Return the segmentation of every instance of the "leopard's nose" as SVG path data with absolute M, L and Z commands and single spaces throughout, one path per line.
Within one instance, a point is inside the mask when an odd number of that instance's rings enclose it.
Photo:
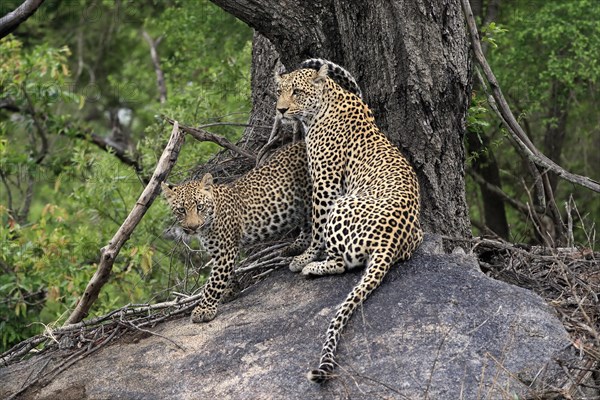
M 183 227 L 184 232 L 189 235 L 194 234 L 197 232 L 198 228 L 198 226 L 185 226 L 187 227 Z
M 284 115 L 285 113 L 289 108 L 279 108 L 277 109 L 281 115 Z

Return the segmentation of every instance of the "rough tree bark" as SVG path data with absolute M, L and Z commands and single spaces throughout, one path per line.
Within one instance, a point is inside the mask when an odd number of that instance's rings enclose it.
M 266 0 L 211 0 L 256 30 L 253 55 L 253 107 L 250 123 L 271 125 L 274 114 L 274 94 L 272 78 L 278 59 L 291 71 L 303 59 L 314 57 L 326 58 L 347 68 L 361 85 L 367 102 L 374 111 L 379 126 L 413 163 L 419 176 L 423 198 L 422 222 L 427 231 L 454 236 L 470 236 L 470 226 L 465 198 L 463 137 L 465 129 L 464 121 L 469 101 L 471 68 L 468 43 L 460 4 L 453 0 L 422 0 L 353 2 L 337 0 L 309 0 L 301 2 Z M 246 130 L 244 138 L 252 149 L 263 145 L 268 131 Z

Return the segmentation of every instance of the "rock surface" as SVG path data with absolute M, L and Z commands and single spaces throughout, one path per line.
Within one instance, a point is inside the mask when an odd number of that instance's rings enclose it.
M 75 364 L 44 388 L 26 392 L 22 398 L 51 399 L 372 399 L 499 399 L 521 397 L 537 387 L 552 382 L 560 371 L 554 358 L 567 356 L 563 351 L 570 341 L 562 325 L 542 299 L 531 292 L 485 277 L 472 257 L 459 254 L 432 254 L 435 243 L 428 242 L 411 260 L 392 269 L 383 284 L 354 316 L 342 337 L 338 353 L 337 378 L 321 386 L 308 382 L 304 374 L 317 364 L 326 327 L 336 308 L 359 278 L 360 272 L 309 280 L 285 270 L 276 271 L 266 280 L 250 288 L 233 302 L 222 305 L 216 320 L 200 325 L 190 324 L 187 318 L 162 324 L 153 329 L 158 334 L 138 340 L 124 338 Z M 0 399 L 15 392 L 28 377 L 47 362 L 43 355 L 0 370 Z

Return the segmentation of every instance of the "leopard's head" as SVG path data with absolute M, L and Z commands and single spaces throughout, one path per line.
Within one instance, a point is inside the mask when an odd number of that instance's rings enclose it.
M 298 120 L 308 124 L 311 118 L 317 114 L 321 106 L 328 70 L 326 64 L 317 71 L 313 69 L 299 69 L 287 74 L 275 74 L 275 80 L 277 84 L 277 88 L 278 98 L 276 108 L 278 117 L 288 121 L 293 120 Z
M 214 218 L 214 204 L 213 181 L 212 175 L 207 173 L 200 181 L 194 181 L 179 185 L 174 185 L 167 183 L 161 183 L 162 191 L 173 212 L 176 216 L 181 226 L 186 234 L 195 234 L 210 227 Z

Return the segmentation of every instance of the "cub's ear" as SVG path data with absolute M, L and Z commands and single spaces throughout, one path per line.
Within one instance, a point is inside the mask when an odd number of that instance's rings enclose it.
M 175 185 L 172 184 L 167 182 L 163 182 L 161 183 L 161 187 L 162 193 L 166 196 L 164 197 L 169 197 L 173 195 L 174 194 L 174 190 Z
M 329 68 L 327 64 L 325 64 L 321 66 L 313 80 L 314 83 L 321 83 L 325 82 L 326 78 L 328 75 Z
M 211 174 L 210 173 L 206 173 L 201 180 L 201 185 L 206 189 L 212 189 L 213 185 L 213 178 Z

